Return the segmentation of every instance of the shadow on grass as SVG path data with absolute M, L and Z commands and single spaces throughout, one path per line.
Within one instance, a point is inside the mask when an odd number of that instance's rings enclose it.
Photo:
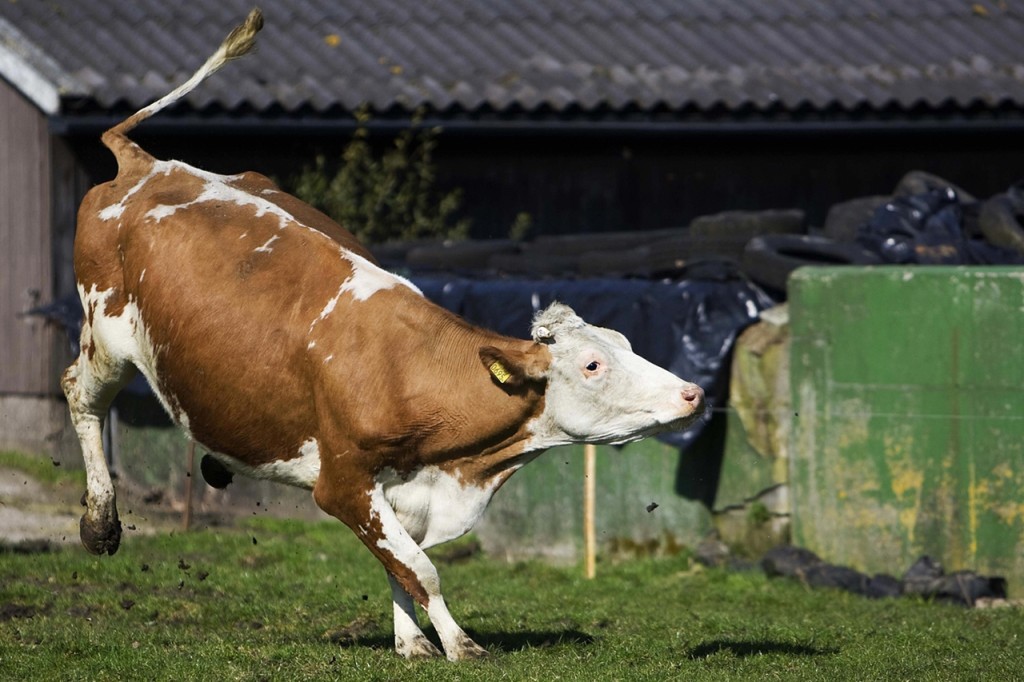
M 550 631 L 484 634 L 477 632 L 468 632 L 471 638 L 479 644 L 493 651 L 516 651 L 529 648 L 544 648 L 565 645 L 590 645 L 596 641 L 594 637 L 584 632 L 570 628 L 564 630 Z
M 539 631 L 508 633 L 484 633 L 468 630 L 467 634 L 477 643 L 493 652 L 502 651 L 516 651 L 529 648 L 542 648 L 566 645 L 589 645 L 596 641 L 594 637 L 584 632 L 570 628 L 563 630 Z M 328 639 L 343 647 L 365 647 L 377 649 L 390 649 L 394 647 L 394 637 L 391 633 L 383 634 L 375 622 L 359 623 L 331 634 Z M 423 631 L 435 645 L 439 647 L 439 640 L 434 629 L 429 627 Z
M 820 648 L 805 645 L 765 641 L 741 641 L 716 640 L 696 646 L 686 654 L 692 660 L 704 659 L 723 651 L 728 652 L 739 658 L 770 654 L 779 654 L 804 657 L 834 655 L 840 651 L 834 647 Z

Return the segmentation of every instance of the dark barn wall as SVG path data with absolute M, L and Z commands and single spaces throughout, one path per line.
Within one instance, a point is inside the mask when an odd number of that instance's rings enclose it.
M 495 144 L 443 138 L 441 145 L 445 181 L 464 187 L 466 211 L 474 218 L 476 234 L 502 237 L 517 211 L 527 210 L 533 216 L 539 233 L 653 229 L 687 225 L 695 216 L 735 209 L 799 208 L 805 210 L 812 225 L 821 226 L 832 204 L 859 196 L 890 193 L 904 173 L 917 169 L 933 172 L 982 197 L 999 192 L 1024 175 L 1024 135 L 989 134 L 963 135 L 880 135 L 802 134 L 671 137 L 498 140 Z
M 78 207 L 86 192 L 95 184 L 87 170 L 79 162 L 70 146 L 63 139 L 51 136 L 52 151 L 51 155 L 53 199 L 51 204 L 52 216 L 52 249 L 54 268 L 54 295 L 60 298 L 77 292 L 73 271 L 73 246 Z
M 441 186 L 464 189 L 463 213 L 472 218 L 475 237 L 504 237 L 519 211 L 531 214 L 534 234 L 653 229 L 684 226 L 696 216 L 733 209 L 802 208 L 812 225 L 821 225 L 831 204 L 860 196 L 889 193 L 907 171 L 920 169 L 942 176 L 983 198 L 1003 190 L 1024 174 L 1024 133 L 976 131 L 918 132 L 905 128 L 900 132 L 731 133 L 615 135 L 501 134 L 497 135 L 442 133 L 436 153 Z M 187 137 L 148 133 L 142 127 L 134 138 L 159 158 L 177 158 L 214 172 L 259 171 L 286 181 L 321 152 L 338 157 L 349 137 L 341 133 L 334 137 L 297 135 L 202 133 Z M 111 178 L 116 170 L 108 152 L 99 145 L 96 137 L 73 139 L 73 147 L 96 183 Z

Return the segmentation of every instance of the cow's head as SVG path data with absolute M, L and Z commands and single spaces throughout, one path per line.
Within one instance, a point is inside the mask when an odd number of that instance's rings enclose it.
M 533 427 L 538 439 L 547 443 L 588 442 L 606 444 L 620 444 L 634 441 L 657 433 L 684 428 L 704 413 L 704 393 L 699 386 L 681 379 L 635 354 L 626 338 L 616 331 L 587 324 L 567 305 L 554 303 L 534 317 L 532 332 L 535 348 L 525 353 L 510 353 L 489 347 L 481 349 L 481 358 L 498 382 L 512 386 L 528 380 L 544 382 L 544 410 Z

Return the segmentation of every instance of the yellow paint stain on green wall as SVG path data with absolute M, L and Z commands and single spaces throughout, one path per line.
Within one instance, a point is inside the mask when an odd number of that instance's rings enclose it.
M 1024 520 L 1024 503 L 1019 503 L 1007 502 L 1003 504 L 993 506 L 991 510 L 1002 522 L 1008 525 L 1012 525 L 1019 519 Z
M 981 485 L 977 482 L 975 461 L 971 460 L 969 468 L 968 503 L 968 518 L 970 543 L 969 544 L 969 558 L 973 560 L 977 555 L 978 544 L 977 537 L 979 525 L 978 514 L 978 499 L 980 495 L 987 493 L 987 481 L 982 481 Z

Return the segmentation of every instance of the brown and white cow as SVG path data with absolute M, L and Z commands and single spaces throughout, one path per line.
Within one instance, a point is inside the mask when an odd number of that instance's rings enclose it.
M 336 223 L 255 173 L 218 176 L 175 161 L 156 160 L 125 136 L 134 126 L 185 95 L 225 62 L 248 51 L 263 20 L 256 9 L 187 83 L 103 134 L 102 140 L 119 162 L 116 179 L 91 189 L 80 208 L 74 258 L 78 287 L 85 311 L 80 356 L 65 373 L 63 384 L 87 469 L 87 510 L 81 521 L 81 541 L 91 553 L 115 553 L 121 535 L 113 488 L 101 448 L 102 421 L 113 397 L 140 370 L 176 423 L 229 470 L 310 489 L 318 506 L 347 525 L 386 568 L 393 595 L 396 651 L 406 657 L 441 654 L 419 629 L 414 602 L 424 607 L 451 660 L 486 654 L 453 620 L 441 595 L 438 574 L 422 550 L 465 534 L 480 517 L 494 492 L 520 467 L 551 446 L 580 442 L 623 443 L 692 423 L 704 410 L 702 389 L 636 356 L 622 334 L 586 324 L 569 307 L 556 303 L 535 316 L 531 341 L 508 338 L 476 328 L 425 299 L 413 284 L 378 267 L 370 254 Z

